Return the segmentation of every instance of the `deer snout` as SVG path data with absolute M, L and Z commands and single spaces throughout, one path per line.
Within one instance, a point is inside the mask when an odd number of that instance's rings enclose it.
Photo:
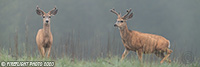
M 117 27 L 117 24 L 114 24 L 114 27 Z
M 50 21 L 46 20 L 46 24 L 47 23 Z

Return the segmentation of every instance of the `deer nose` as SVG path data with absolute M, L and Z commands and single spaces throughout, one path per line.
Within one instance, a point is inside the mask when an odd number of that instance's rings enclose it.
M 118 26 L 116 25 L 118 24 L 114 24 L 114 27 Z
M 50 21 L 46 20 L 46 24 L 47 23 Z

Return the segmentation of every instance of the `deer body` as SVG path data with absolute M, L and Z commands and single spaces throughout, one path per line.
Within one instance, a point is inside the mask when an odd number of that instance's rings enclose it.
M 53 41 L 53 37 L 51 32 L 49 27 L 49 29 L 42 28 L 44 29 L 39 29 L 36 37 L 36 41 L 39 47 L 40 46 L 46 48 L 48 48 L 52 45 Z
M 165 38 L 161 36 L 153 34 L 143 33 L 133 30 L 129 30 L 127 26 L 127 22 L 126 24 L 127 19 L 128 19 L 132 18 L 133 14 L 132 12 L 129 16 L 129 14 L 131 11 L 131 9 L 126 11 L 129 13 L 125 14 L 122 18 L 121 15 L 117 13 L 113 8 L 111 11 L 111 12 L 115 13 L 118 17 L 117 21 L 114 26 L 119 28 L 121 39 L 125 48 L 124 53 L 122 55 L 121 61 L 122 60 L 126 57 L 130 50 L 131 51 L 137 52 L 137 54 L 141 62 L 142 62 L 142 57 L 144 52 L 144 54 L 149 53 L 153 53 L 157 56 L 163 59 L 161 61 L 160 63 L 163 63 L 164 60 L 168 60 L 166 61 L 171 62 L 171 61 L 172 60 L 168 59 L 169 55 L 173 52 L 172 51 L 170 48 L 169 50 L 170 44 L 169 40 L 168 40 Z M 168 53 L 166 54 L 168 55 L 164 55 L 164 52 Z
M 51 49 L 51 47 L 53 43 L 53 37 L 51 31 L 50 24 L 50 20 L 51 16 L 54 16 L 57 12 L 58 10 L 55 8 L 50 11 L 47 13 L 46 13 L 37 6 L 36 13 L 41 16 L 43 17 L 43 28 L 38 30 L 38 32 L 36 36 L 36 41 L 39 51 L 43 58 L 47 53 L 47 57 L 51 56 L 50 55 Z
M 120 35 L 123 43 L 126 48 L 126 49 L 130 50 L 135 51 L 139 49 L 142 49 L 144 53 L 152 53 L 157 50 L 159 49 L 159 50 L 165 47 L 168 47 L 169 45 L 169 40 L 168 40 L 161 36 L 152 34 L 137 32 L 139 31 L 129 30 L 126 28 L 126 30 L 124 29 L 125 30 L 120 30 Z

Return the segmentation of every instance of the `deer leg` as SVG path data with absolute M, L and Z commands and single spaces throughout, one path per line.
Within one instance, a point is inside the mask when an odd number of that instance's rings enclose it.
M 140 61 L 140 63 L 141 67 L 145 67 L 143 65 L 142 55 L 143 57 L 143 51 L 144 50 L 140 49 L 136 51 L 139 59 Z
M 128 55 L 129 51 L 130 50 L 125 49 L 122 55 L 122 57 L 120 61 L 121 61 Z
M 142 59 L 143 53 L 142 49 L 139 49 L 137 52 L 138 57 L 141 63 L 142 63 Z
M 49 58 L 51 50 L 51 46 L 48 48 L 46 48 L 47 54 L 47 58 Z
M 165 57 L 160 61 L 161 65 L 164 61 L 165 60 L 168 58 L 173 51 L 171 49 L 167 49 L 167 55 L 165 55 Z
M 160 52 L 162 51 L 158 52 L 155 52 L 155 55 L 160 58 L 163 59 L 165 57 L 164 52 Z
M 44 47 L 40 47 L 42 56 L 42 58 L 45 57 L 45 51 Z
M 38 46 L 40 56 L 42 56 L 41 48 L 42 47 Z
M 169 63 L 171 63 L 171 61 L 169 57 L 165 60 Z M 164 53 L 161 54 L 162 58 L 166 57 L 165 56 Z
M 155 55 L 160 58 L 163 59 L 165 57 L 164 52 L 156 52 Z M 171 60 L 169 58 L 165 60 L 168 62 L 171 63 Z
M 39 52 L 42 57 L 43 58 L 45 54 L 43 53 L 45 52 L 43 47 L 42 46 L 38 46 Z

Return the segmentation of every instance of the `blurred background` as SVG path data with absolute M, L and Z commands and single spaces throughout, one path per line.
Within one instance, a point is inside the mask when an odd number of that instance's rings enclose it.
M 114 28 L 114 23 L 116 22 L 117 16 L 109 11 L 110 9 L 115 8 L 117 12 L 121 12 L 123 16 L 126 12 L 126 9 L 132 8 L 134 14 L 133 18 L 127 21 L 129 29 L 147 33 L 155 34 L 163 36 L 171 41 L 171 48 L 174 52 L 172 53 L 171 58 L 180 58 L 183 53 L 189 51 L 195 57 L 199 58 L 200 56 L 199 50 L 200 44 L 200 6 L 200 0 L 0 0 L 0 8 L 1 6 L 0 15 L 0 49 L 8 51 L 12 55 L 16 55 L 21 56 L 25 55 L 32 56 L 38 56 L 39 54 L 35 39 L 37 32 L 42 26 L 42 17 L 37 15 L 35 11 L 37 5 L 46 12 L 50 11 L 55 6 L 57 7 L 58 11 L 57 15 L 53 16 L 51 20 L 51 29 L 54 39 L 52 47 L 51 57 L 56 58 L 67 56 L 74 58 L 81 59 L 92 59 L 100 57 L 118 56 L 120 57 L 124 50 L 119 31 L 117 28 Z M 128 56 L 137 56 L 135 52 L 131 52 Z

